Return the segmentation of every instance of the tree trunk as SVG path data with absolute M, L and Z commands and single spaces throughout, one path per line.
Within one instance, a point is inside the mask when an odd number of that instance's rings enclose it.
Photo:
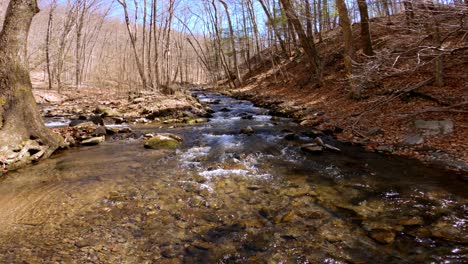
M 280 44 L 281 49 L 282 51 L 285 55 L 288 54 L 285 43 L 284 42 L 277 28 L 276 23 L 270 12 L 264 2 L 264 0 L 258 0 L 260 3 L 270 24 L 273 29 L 274 33 Z
M 226 15 L 227 15 L 230 37 L 231 48 L 233 53 L 233 57 L 234 65 L 236 72 L 236 77 L 241 87 L 243 83 L 243 82 L 239 67 L 237 56 L 237 52 L 235 42 L 235 37 L 231 18 L 227 4 L 222 0 L 217 0 L 223 5 Z
M 299 19 L 298 18 L 296 13 L 290 1 L 291 0 L 281 0 L 284 9 L 288 20 L 292 23 L 298 35 L 301 45 L 305 52 L 310 64 L 312 69 L 315 73 L 315 78 L 321 86 L 322 83 L 322 64 L 320 59 L 313 39 L 308 38 Z
M 53 79 L 51 72 L 50 47 L 50 40 L 52 32 L 52 28 L 53 16 L 55 9 L 57 6 L 57 0 L 54 0 L 51 5 L 49 13 L 47 30 L 46 37 L 45 54 L 46 52 L 46 63 L 48 78 L 48 87 L 50 90 L 52 89 Z
M 45 158 L 51 155 L 61 144 L 61 137 L 53 133 L 44 126 L 33 96 L 27 58 L 27 37 L 33 16 L 39 12 L 36 0 L 11 0 L 7 10 L 3 29 L 0 34 L 0 150 L 1 162 L 4 168 L 14 169 L 29 163 L 40 158 Z
M 351 23 L 348 15 L 348 11 L 346 5 L 345 0 L 336 0 L 336 5 L 338 10 L 340 22 L 341 27 L 343 32 L 344 48 L 344 62 L 348 76 L 352 76 L 352 59 L 354 55 L 353 40 L 352 36 Z
M 142 83 L 143 89 L 146 89 L 147 86 L 145 73 L 144 70 L 144 66 L 141 61 L 139 57 L 136 45 L 136 36 L 137 32 L 132 33 L 131 31 L 130 24 L 130 18 L 128 12 L 127 5 L 125 0 L 117 0 L 119 4 L 123 7 L 125 18 L 126 25 L 127 29 L 130 39 L 134 53 L 137 66 L 138 70 Z
M 403 3 L 405 10 L 405 16 L 407 25 L 412 25 L 414 20 L 414 14 L 413 5 L 411 1 L 409 0 L 404 0 Z
M 359 11 L 361 18 L 361 41 L 364 54 L 371 56 L 373 55 L 373 51 L 371 39 L 370 35 L 369 22 L 368 7 L 366 1 L 367 0 L 357 0 Z

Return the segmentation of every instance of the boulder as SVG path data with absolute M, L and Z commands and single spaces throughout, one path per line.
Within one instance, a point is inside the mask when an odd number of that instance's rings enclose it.
M 169 149 L 175 148 L 181 144 L 182 140 L 179 136 L 171 134 L 157 134 L 150 138 L 145 141 L 144 146 L 145 148 L 152 149 L 171 148 Z
M 416 120 L 414 121 L 414 125 L 416 129 L 421 130 L 424 135 L 448 134 L 453 132 L 454 125 L 452 120 L 447 119 L 445 120 L 428 120 L 430 121 L 422 120 Z
M 83 145 L 88 146 L 97 145 L 105 141 L 105 137 L 103 136 L 99 136 L 101 137 L 93 137 L 85 140 L 80 143 Z

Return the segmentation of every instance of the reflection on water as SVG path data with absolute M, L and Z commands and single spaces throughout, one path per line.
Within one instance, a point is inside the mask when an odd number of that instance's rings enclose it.
M 363 152 L 356 148 L 332 142 L 342 149 L 341 153 L 326 152 L 320 155 L 303 154 L 299 145 L 312 141 L 303 130 L 287 119 L 272 121 L 266 109 L 255 107 L 250 103 L 212 94 L 197 93 L 200 100 L 209 104 L 215 112 L 211 121 L 205 124 L 169 129 L 142 126 L 133 128 L 144 132 L 172 132 L 184 137 L 184 144 L 177 150 L 156 151 L 144 149 L 141 140 L 106 143 L 99 146 L 72 150 L 36 165 L 10 174 L 0 181 L 0 257 L 4 263 L 25 262 L 159 263 L 163 262 L 212 263 L 412 263 L 418 262 L 449 263 L 465 263 L 468 257 L 466 184 L 447 172 L 429 168 L 411 160 Z M 239 129 L 250 125 L 257 133 L 251 135 L 240 134 Z M 291 130 L 299 136 L 294 140 L 283 139 Z

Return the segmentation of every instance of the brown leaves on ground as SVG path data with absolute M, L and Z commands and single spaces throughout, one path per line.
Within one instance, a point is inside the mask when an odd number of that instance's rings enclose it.
M 373 150 L 380 146 L 392 145 L 393 153 L 417 158 L 421 160 L 431 160 L 430 153 L 440 152 L 445 153 L 451 158 L 468 164 L 468 155 L 466 151 L 468 143 L 466 104 L 453 109 L 457 111 L 440 111 L 417 113 L 423 109 L 448 107 L 466 102 L 468 81 L 466 75 L 468 71 L 468 54 L 460 52 L 451 53 L 445 52 L 443 57 L 445 85 L 439 88 L 432 83 L 409 92 L 404 92 L 419 82 L 429 79 L 433 76 L 433 57 L 420 55 L 425 52 L 422 46 L 430 44 L 430 38 L 423 32 L 409 32 L 400 21 L 404 21 L 403 17 L 392 17 L 393 24 L 388 24 L 382 19 L 377 19 L 370 25 L 377 55 L 373 58 L 366 57 L 358 50 L 355 64 L 356 74 L 373 74 L 365 77 L 366 81 L 362 100 L 355 100 L 348 97 L 349 86 L 344 69 L 339 29 L 333 30 L 326 35 L 323 42 L 318 44 L 319 51 L 325 64 L 324 86 L 320 87 L 310 80 L 310 72 L 305 66 L 305 58 L 299 55 L 289 59 L 278 59 L 273 66 L 270 60 L 256 66 L 245 86 L 235 91 L 240 95 L 247 96 L 257 102 L 270 103 L 285 112 L 299 119 L 308 119 L 312 125 L 319 129 L 328 129 L 335 132 L 344 130 L 336 135 L 339 140 L 362 143 L 366 143 L 368 149 Z M 403 144 L 404 137 L 414 132 L 413 122 L 418 119 L 429 120 L 453 120 L 454 130 L 451 134 L 424 136 L 424 144 L 409 146 Z M 448 35 L 444 45 L 444 50 L 454 50 L 467 44 L 462 32 L 455 33 L 443 32 Z M 356 23 L 353 27 L 355 43 L 359 43 L 359 27 Z M 445 17 L 441 24 L 458 24 L 455 18 Z M 376 63 L 380 63 L 370 71 L 365 68 Z M 367 135 L 371 131 L 378 131 L 378 133 Z

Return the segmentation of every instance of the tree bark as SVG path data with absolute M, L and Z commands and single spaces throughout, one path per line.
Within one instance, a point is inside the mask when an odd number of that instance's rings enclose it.
M 284 9 L 288 20 L 292 23 L 299 38 L 301 45 L 305 52 L 310 64 L 312 69 L 315 73 L 315 78 L 321 86 L 322 82 L 322 64 L 317 50 L 313 39 L 308 38 L 298 17 L 290 1 L 291 0 L 281 0 Z
M 222 0 L 218 0 L 223 6 L 226 14 L 227 16 L 229 29 L 230 35 L 230 39 L 231 47 L 233 54 L 234 68 L 235 66 L 237 80 L 238 80 L 241 87 L 243 83 L 242 78 L 239 68 L 239 66 L 237 57 L 237 53 L 234 36 L 235 37 L 231 18 L 227 4 L 223 1 Z
M 61 137 L 47 129 L 43 123 L 33 96 L 27 57 L 27 39 L 30 26 L 34 15 L 39 12 L 36 0 L 11 0 L 7 10 L 3 29 L 0 33 L 0 145 L 0 154 L 2 166 L 12 170 L 41 158 L 45 158 L 51 155 L 61 144 Z
M 277 28 L 276 23 L 270 12 L 264 2 L 264 0 L 258 0 L 260 3 L 270 24 L 272 27 L 276 37 L 278 40 L 279 41 L 282 52 L 286 55 L 288 54 L 285 43 L 284 42 Z
M 340 22 L 341 27 L 343 32 L 344 48 L 344 61 L 346 69 L 348 76 L 352 76 L 352 59 L 354 55 L 353 40 L 352 36 L 351 23 L 348 15 L 348 11 L 344 0 L 336 0 L 336 5 L 338 10 Z
M 48 23 L 46 37 L 45 54 L 46 52 L 46 63 L 48 78 L 48 87 L 50 90 L 52 89 L 53 79 L 51 72 L 50 47 L 50 40 L 52 32 L 52 28 L 53 16 L 55 9 L 57 6 L 57 0 L 54 0 L 51 4 L 51 5 L 48 18 Z
M 130 39 L 134 53 L 137 66 L 138 70 L 142 83 L 143 89 L 146 89 L 147 86 L 145 73 L 144 70 L 144 66 L 141 61 L 139 56 L 138 53 L 136 45 L 136 36 L 137 32 L 132 33 L 131 31 L 130 24 L 130 18 L 128 12 L 127 5 L 125 0 L 117 0 L 118 2 L 123 8 L 125 16 L 125 20 L 127 29 Z
M 361 18 L 361 41 L 364 54 L 371 56 L 374 54 L 373 51 L 371 39 L 370 35 L 369 22 L 368 7 L 366 1 L 367 0 L 357 0 L 359 11 Z

